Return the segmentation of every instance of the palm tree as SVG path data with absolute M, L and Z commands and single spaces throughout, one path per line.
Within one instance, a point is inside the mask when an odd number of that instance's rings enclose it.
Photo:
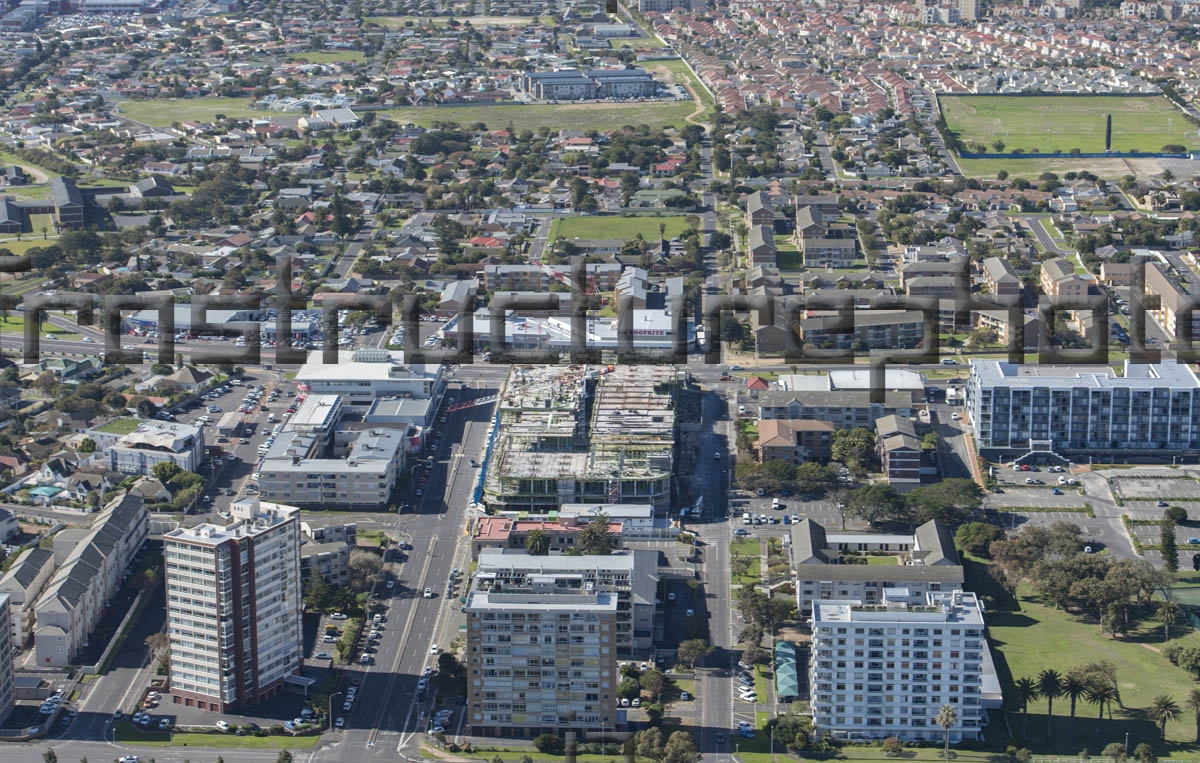
M 1062 696 L 1062 675 L 1051 668 L 1040 672 L 1038 679 L 1038 693 L 1048 701 L 1047 728 L 1047 737 L 1052 734 L 1052 724 L 1053 702 L 1055 698 Z
M 1085 696 L 1089 688 L 1087 683 L 1076 676 L 1069 674 L 1063 678 L 1061 683 L 1062 689 L 1062 695 L 1066 697 L 1070 700 L 1070 717 L 1072 721 L 1070 733 L 1073 736 L 1074 730 L 1073 720 L 1076 713 L 1076 705 L 1077 701 L 1080 697 Z
M 1099 708 L 1099 719 L 1103 718 L 1105 706 L 1107 705 L 1111 720 L 1111 707 L 1113 703 L 1117 701 L 1117 692 L 1116 687 L 1108 683 L 1104 683 L 1091 686 L 1086 693 L 1087 701 L 1097 704 Z
M 935 723 L 942 727 L 944 731 L 944 747 L 943 760 L 949 760 L 949 737 L 950 729 L 957 724 L 958 720 L 956 711 L 953 705 L 945 704 L 940 709 L 935 719 Z
M 1198 743 L 1200 743 L 1200 689 L 1193 689 L 1188 695 L 1184 703 L 1186 707 L 1194 713 L 1197 727 L 1196 738 Z
M 1027 712 L 1029 702 L 1038 697 L 1038 687 L 1030 677 L 1022 677 L 1015 682 L 1015 687 L 1017 698 L 1021 705 L 1023 719 L 1022 738 L 1027 738 Z
M 1149 709 L 1149 714 L 1152 719 L 1159 724 L 1162 738 L 1165 742 L 1165 727 L 1167 722 L 1177 720 L 1182 714 L 1180 706 L 1170 695 L 1162 694 L 1154 698 Z
M 550 536 L 545 530 L 539 529 L 533 529 L 526 538 L 526 549 L 529 554 L 534 555 L 547 555 L 550 543 Z
M 1169 641 L 1170 637 L 1170 630 L 1171 626 L 1178 622 L 1182 612 L 1180 605 L 1174 601 L 1168 600 L 1159 603 L 1156 614 L 1157 619 L 1164 624 L 1164 641 Z

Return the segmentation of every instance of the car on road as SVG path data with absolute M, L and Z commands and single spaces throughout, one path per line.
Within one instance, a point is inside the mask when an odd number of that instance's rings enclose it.
M 428 587 L 424 588 L 423 597 L 425 598 L 433 598 L 434 594 L 432 588 Z
M 215 723 L 217 728 L 223 731 L 227 731 L 230 729 L 230 725 L 227 721 L 219 720 Z
M 349 618 L 345 613 L 336 612 L 330 616 L 330 619 L 335 620 L 346 620 Z
M 744 528 L 739 528 L 735 530 L 734 534 L 738 536 L 748 536 L 752 534 L 751 531 L 747 530 Z
M 137 755 L 127 755 L 120 758 L 118 763 L 139 763 L 139 759 Z
M 395 581 L 393 580 L 388 580 L 386 586 L 387 589 L 391 590 L 395 588 Z
M 331 659 L 331 655 L 326 652 L 319 652 L 314 655 L 314 659 Z
M 1189 537 L 1186 542 L 1189 545 L 1200 545 L 1200 538 L 1193 537 Z
M 338 717 L 335 723 L 335 727 L 340 729 L 345 727 L 345 717 Z
M 739 735 L 745 738 L 750 739 L 754 739 L 756 735 L 755 731 L 751 728 L 740 728 L 739 731 Z
M 439 654 L 441 650 L 436 643 L 430 646 L 430 655 L 435 655 Z

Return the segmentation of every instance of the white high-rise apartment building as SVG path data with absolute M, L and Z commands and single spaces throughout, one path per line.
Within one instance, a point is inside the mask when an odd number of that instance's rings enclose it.
M 170 654 L 171 693 L 174 703 L 222 712 L 260 702 L 282 691 L 286 678 L 299 671 L 302 637 L 299 509 L 250 499 L 232 504 L 233 522 L 226 526 L 207 524 L 174 530 L 164 535 Z
M 535 736 L 543 732 L 556 733 L 565 729 L 601 730 L 614 727 L 617 673 L 616 642 L 617 593 L 609 591 L 561 591 L 549 586 L 536 585 L 519 590 L 472 591 L 467 601 L 468 721 L 472 734 Z
M 949 730 L 952 743 L 980 738 L 987 718 L 984 705 L 996 702 L 992 687 L 997 687 L 985 637 L 983 615 L 975 594 L 967 592 L 929 592 L 917 603 L 908 603 L 904 591 L 890 591 L 882 604 L 865 605 L 858 601 L 814 601 L 811 623 L 813 636 L 810 680 L 813 687 L 811 709 L 817 731 L 851 739 L 897 737 L 902 740 L 942 740 L 943 729 L 934 721 L 942 705 L 954 706 L 959 722 Z

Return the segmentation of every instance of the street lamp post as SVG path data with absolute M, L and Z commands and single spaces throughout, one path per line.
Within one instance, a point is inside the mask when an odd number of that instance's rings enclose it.
M 344 692 L 336 692 L 328 697 L 327 704 L 327 711 L 328 725 L 327 729 L 330 730 L 333 728 L 333 719 L 332 710 L 333 698 L 342 695 Z

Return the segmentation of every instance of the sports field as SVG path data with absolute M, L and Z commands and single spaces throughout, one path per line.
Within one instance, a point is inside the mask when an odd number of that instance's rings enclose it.
M 633 239 L 639 232 L 647 240 L 657 240 L 659 236 L 659 224 L 665 224 L 664 235 L 670 240 L 689 227 L 696 227 L 698 221 L 695 216 L 646 216 L 628 217 L 606 216 L 556 218 L 549 236 L 550 243 L 560 238 L 573 239 Z
M 1196 127 L 1190 124 L 1181 112 L 1162 96 L 1131 97 L 1113 96 L 940 96 L 940 105 L 948 126 L 965 144 L 982 143 L 988 152 L 997 151 L 996 140 L 1003 143 L 1002 152 L 1070 152 L 1075 148 L 1084 153 L 1105 151 L 1106 116 L 1112 115 L 1112 151 L 1158 152 L 1168 143 L 1200 148 Z

